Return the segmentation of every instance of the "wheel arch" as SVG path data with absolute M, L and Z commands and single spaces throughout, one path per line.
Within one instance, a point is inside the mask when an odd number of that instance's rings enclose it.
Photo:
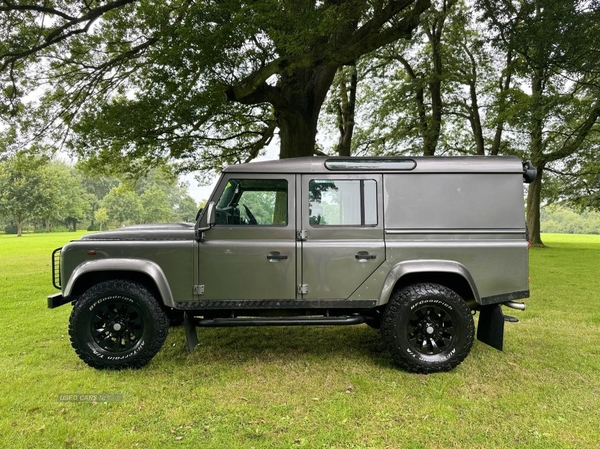
M 451 289 L 461 296 L 472 309 L 481 301 L 474 281 L 471 275 L 464 265 L 454 261 L 438 260 L 417 260 L 415 261 L 407 261 L 398 263 L 390 270 L 384 283 L 379 303 L 380 305 L 387 304 L 394 291 L 407 286 L 420 283 L 434 283 L 439 284 Z
M 87 261 L 78 266 L 72 273 L 63 292 L 64 297 L 77 297 L 90 287 L 102 281 L 120 279 L 133 281 L 141 284 L 148 288 L 163 305 L 169 307 L 174 307 L 175 305 L 171 290 L 166 277 L 159 265 L 150 260 L 130 259 L 101 259 L 103 260 Z

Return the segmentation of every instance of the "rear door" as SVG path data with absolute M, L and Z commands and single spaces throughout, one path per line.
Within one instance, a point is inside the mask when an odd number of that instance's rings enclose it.
M 374 174 L 358 175 L 339 175 L 316 174 L 301 176 L 301 216 L 300 221 L 301 255 L 301 289 L 304 299 L 347 299 L 385 260 L 385 251 L 383 225 L 382 176 Z M 373 292 L 375 297 L 380 292 Z

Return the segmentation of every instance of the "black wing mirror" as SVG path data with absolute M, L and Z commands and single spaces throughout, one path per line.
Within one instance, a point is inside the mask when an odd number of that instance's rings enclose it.
M 527 161 L 523 163 L 523 174 L 524 182 L 530 184 L 528 183 L 532 183 L 536 179 L 537 175 L 537 170 L 530 161 Z

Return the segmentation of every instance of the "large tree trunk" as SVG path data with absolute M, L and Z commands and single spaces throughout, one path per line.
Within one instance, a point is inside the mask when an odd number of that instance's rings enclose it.
M 22 221 L 18 220 L 16 221 L 17 227 L 17 237 L 21 237 L 22 235 L 22 225 L 23 225 Z
M 472 132 L 475 140 L 476 146 L 476 155 L 485 155 L 485 143 L 483 135 L 483 128 L 479 111 L 478 99 L 476 87 L 474 79 L 470 84 L 471 112 L 470 119 L 470 123 L 472 128 Z
M 347 79 L 343 79 L 340 85 L 340 98 L 341 102 L 338 106 L 338 128 L 340 132 L 337 148 L 338 155 L 347 157 L 351 156 L 351 147 L 355 121 L 356 96 L 357 90 L 357 72 L 356 65 L 352 64 L 348 69 L 350 73 L 349 85 L 346 84 Z
M 543 169 L 543 166 L 537 166 L 538 170 L 536 180 L 529 185 L 527 200 L 527 216 L 526 221 L 529 233 L 529 240 L 533 246 L 544 246 L 541 237 L 540 212 Z
M 314 155 L 319 114 L 326 95 L 332 83 L 337 68 L 327 66 L 310 69 L 297 70 L 293 73 L 282 77 L 278 86 L 283 100 L 274 105 L 280 131 L 280 159 L 296 157 L 309 156 Z
M 317 127 L 310 112 L 304 111 L 291 110 L 278 113 L 278 122 L 280 130 L 280 159 L 307 156 L 312 156 L 315 148 Z
M 531 126 L 531 137 L 530 150 L 532 162 L 536 166 L 538 171 L 536 180 L 529 185 L 527 201 L 527 222 L 531 244 L 535 246 L 544 246 L 541 237 L 540 214 L 542 183 L 544 164 L 543 156 L 544 144 L 543 137 L 544 113 L 541 100 L 543 89 L 543 74 L 536 70 L 532 79 L 532 88 L 533 108 Z
M 505 120 L 500 116 L 505 112 L 507 99 L 506 98 L 506 94 L 511 87 L 512 77 L 512 51 L 509 49 L 505 67 L 506 74 L 503 73 L 500 78 L 499 83 L 498 118 L 493 142 L 490 154 L 495 156 L 499 154 L 501 148 L 503 131 L 504 131 Z

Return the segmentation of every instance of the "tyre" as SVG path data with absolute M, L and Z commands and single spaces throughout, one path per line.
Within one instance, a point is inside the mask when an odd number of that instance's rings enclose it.
M 395 292 L 392 296 L 383 317 L 381 330 L 384 341 L 392 355 L 395 363 L 405 370 L 425 374 L 449 371 L 459 365 L 469 353 L 474 339 L 474 325 L 471 311 L 462 298 L 451 289 L 437 284 L 424 283 L 409 286 Z
M 114 280 L 99 283 L 87 290 L 77 301 L 72 311 L 69 323 L 69 332 L 71 343 L 79 357 L 89 366 L 99 369 L 113 369 L 140 368 L 147 364 L 159 350 L 167 337 L 168 329 L 168 319 L 165 313 L 151 292 L 139 283 L 123 280 Z

